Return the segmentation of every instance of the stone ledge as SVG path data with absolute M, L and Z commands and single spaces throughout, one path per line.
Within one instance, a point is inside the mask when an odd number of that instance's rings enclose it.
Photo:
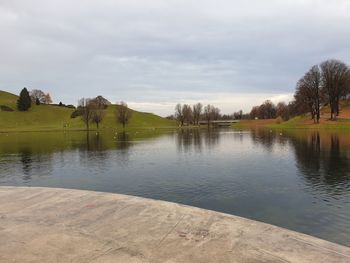
M 263 223 L 235 216 L 173 203 L 117 194 L 78 190 L 32 187 L 0 187 L 0 262 L 299 262 L 335 263 L 350 262 L 350 248 L 306 235 Z

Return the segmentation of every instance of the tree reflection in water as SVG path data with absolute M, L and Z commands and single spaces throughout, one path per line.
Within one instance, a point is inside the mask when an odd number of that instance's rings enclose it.
M 197 152 L 201 152 L 204 146 L 209 149 L 218 145 L 220 137 L 219 131 L 214 129 L 201 129 L 198 128 L 194 129 L 182 129 L 177 132 L 176 137 L 176 142 L 178 151 L 190 152 L 190 151 L 194 150 Z
M 342 140 L 348 139 L 343 135 L 334 133 L 332 134 L 315 131 L 300 137 L 293 135 L 290 136 L 290 142 L 294 149 L 297 163 L 297 167 L 307 182 L 317 188 L 321 188 L 324 190 L 334 194 L 341 193 L 349 189 L 350 173 L 349 152 L 350 154 L 349 148 L 345 141 L 342 144 Z

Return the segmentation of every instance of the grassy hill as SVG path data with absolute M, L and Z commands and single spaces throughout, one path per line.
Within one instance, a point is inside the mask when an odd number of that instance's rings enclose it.
M 257 120 L 243 120 L 239 123 L 232 126 L 238 128 L 257 128 L 261 127 L 278 129 L 350 129 L 350 103 L 343 100 L 340 104 L 340 113 L 336 121 L 330 120 L 330 110 L 329 106 L 326 106 L 321 109 L 320 124 L 314 124 L 313 119 L 312 121 L 309 114 L 305 114 L 292 118 L 289 120 L 284 122 L 278 123 L 277 119 Z
M 18 96 L 15 95 L 4 91 L 0 91 L 0 105 L 3 105 L 11 107 L 13 109 L 17 108 L 16 107 L 16 103 L 17 103 Z
M 274 128 L 292 128 L 315 129 L 350 129 L 350 106 L 349 102 L 342 101 L 340 104 L 340 113 L 336 121 L 330 120 L 330 110 L 329 106 L 326 106 L 321 109 L 320 123 L 315 125 L 313 121 L 310 117 L 310 114 L 306 114 L 295 117 L 285 122 L 278 124 L 271 124 L 267 127 Z
M 52 130 L 74 130 L 85 129 L 85 125 L 79 117 L 72 119 L 70 114 L 75 110 L 70 108 L 51 105 L 33 105 L 28 112 L 21 112 L 17 111 L 16 106 L 17 96 L 7 92 L 0 91 L 0 105 L 8 106 L 14 110 L 13 112 L 3 111 L 0 110 L 0 131 L 29 131 Z M 177 126 L 175 122 L 150 113 L 145 113 L 132 110 L 132 116 L 126 129 L 164 128 Z M 104 119 L 100 125 L 100 129 L 114 129 L 121 130 L 122 126 L 116 122 L 115 114 L 117 105 L 111 105 L 106 110 L 106 114 Z M 92 130 L 96 127 L 92 124 L 90 124 Z

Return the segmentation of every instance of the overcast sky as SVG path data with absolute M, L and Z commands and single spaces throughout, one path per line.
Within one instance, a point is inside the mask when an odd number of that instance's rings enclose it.
M 122 1 L 54 0 L 0 0 L 0 89 L 18 94 L 23 87 L 41 89 L 50 93 L 55 101 L 76 104 L 80 97 L 91 97 L 102 95 L 113 102 L 124 100 L 133 108 L 156 113 L 164 116 L 173 112 L 176 103 L 193 103 L 199 101 L 213 104 L 222 109 L 222 113 L 231 113 L 240 109 L 247 111 L 255 104 L 259 104 L 267 98 L 274 101 L 291 99 L 297 81 L 308 68 L 328 58 L 335 58 L 350 63 L 350 0 L 247 0 L 243 1 L 199 0 L 126 0 Z

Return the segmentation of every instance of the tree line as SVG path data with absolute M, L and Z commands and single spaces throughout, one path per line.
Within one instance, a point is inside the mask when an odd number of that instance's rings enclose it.
M 193 105 L 185 104 L 177 104 L 175 107 L 175 111 L 174 115 L 171 115 L 166 118 L 170 119 L 177 120 L 180 126 L 189 125 L 199 125 L 201 121 L 205 122 L 208 126 L 213 120 L 230 119 L 235 119 L 234 114 L 230 115 L 223 115 L 220 113 L 220 109 L 214 106 L 209 104 L 205 106 L 201 103 L 197 103 Z M 235 116 L 241 116 L 242 112 L 241 110 L 240 113 L 235 113 Z
M 302 77 L 297 83 L 294 95 L 294 100 L 288 103 L 280 102 L 276 105 L 268 100 L 258 106 L 254 106 L 249 114 L 252 119 L 268 119 L 280 117 L 284 120 L 287 120 L 292 117 L 302 114 L 309 113 L 311 118 L 315 123 L 319 123 L 321 112 L 321 108 L 328 105 L 330 109 L 330 119 L 335 121 L 340 112 L 340 101 L 344 99 L 348 99 L 350 94 L 350 68 L 342 61 L 331 59 L 332 60 L 327 60 L 317 65 L 312 66 Z
M 42 90 L 36 89 L 29 91 L 28 92 L 27 88 L 23 88 L 20 93 L 19 95 L 19 99 L 17 101 L 17 109 L 20 111 L 27 111 L 34 104 L 38 105 L 43 104 L 51 104 L 52 100 L 50 94 L 48 93 L 43 92 Z
M 85 124 L 88 131 L 91 124 L 95 124 L 97 129 L 99 128 L 100 124 L 105 117 L 107 107 L 112 104 L 108 100 L 101 96 L 98 96 L 94 98 L 83 98 L 79 100 L 77 108 L 72 105 L 66 105 L 61 102 L 56 106 L 62 106 L 76 109 L 71 113 L 71 118 L 80 117 Z M 46 93 L 41 90 L 36 89 L 29 91 L 25 88 L 23 88 L 20 93 L 19 97 L 17 101 L 17 107 L 19 111 L 28 111 L 31 107 L 34 104 L 38 105 L 43 104 L 52 104 L 52 100 L 50 94 Z M 122 101 L 116 105 L 115 116 L 116 121 L 122 125 L 124 129 L 129 121 L 132 115 L 132 111 L 128 107 L 128 105 Z
M 82 98 L 79 100 L 77 109 L 72 113 L 71 117 L 74 118 L 80 116 L 81 119 L 85 124 L 88 131 L 91 123 L 95 124 L 98 130 L 100 124 L 104 119 L 106 114 L 106 110 L 111 104 L 109 101 L 101 96 L 96 96 L 98 97 L 92 99 L 88 98 Z M 129 121 L 132 115 L 132 111 L 128 107 L 128 106 L 125 102 L 121 101 L 120 103 L 116 105 L 115 115 L 116 117 L 116 121 L 121 124 L 125 128 Z

